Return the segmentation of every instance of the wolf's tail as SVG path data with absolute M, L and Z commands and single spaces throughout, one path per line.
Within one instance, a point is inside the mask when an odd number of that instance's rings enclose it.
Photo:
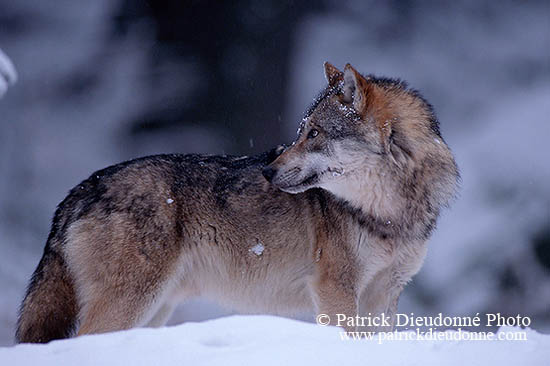
M 40 262 L 33 275 L 20 309 L 16 333 L 16 342 L 21 343 L 45 343 L 55 339 L 69 338 L 73 333 L 77 324 L 78 307 L 73 280 L 69 272 L 59 244 L 54 237 L 50 237 L 47 244 Z

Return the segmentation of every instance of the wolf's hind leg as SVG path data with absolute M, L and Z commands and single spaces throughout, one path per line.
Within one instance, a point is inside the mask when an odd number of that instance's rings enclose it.
M 101 333 L 127 329 L 144 325 L 147 321 L 151 314 L 155 314 L 155 306 L 159 306 L 154 303 L 155 294 L 148 293 L 138 294 L 127 293 L 121 294 L 111 289 L 103 291 L 96 297 L 87 301 L 82 309 L 81 316 L 81 325 L 77 335 Z
M 138 229 L 132 223 L 136 219 L 124 213 L 114 213 L 105 218 L 92 217 L 75 222 L 68 230 L 68 240 L 66 255 L 69 265 L 75 278 L 75 286 L 80 307 L 79 317 L 80 325 L 78 335 L 114 331 L 143 326 L 154 316 L 167 299 L 168 294 L 174 285 L 173 278 L 177 276 L 176 269 L 181 248 L 176 238 L 165 232 L 150 219 L 144 221 Z
M 155 275 L 144 265 L 120 270 L 117 280 L 106 283 L 95 283 L 89 287 L 89 292 L 84 295 L 80 314 L 81 326 L 77 335 L 96 333 L 101 333 L 138 327 L 147 325 L 156 326 L 162 325 L 172 313 L 173 305 L 166 300 L 172 288 L 169 278 L 161 273 Z

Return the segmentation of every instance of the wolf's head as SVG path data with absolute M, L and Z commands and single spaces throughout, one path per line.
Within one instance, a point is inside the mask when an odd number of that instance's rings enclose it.
M 444 195 L 452 195 L 458 174 L 451 154 L 440 135 L 438 124 L 431 107 L 416 91 L 407 88 L 406 84 L 397 80 L 377 78 L 360 74 L 348 63 L 342 72 L 329 63 L 325 63 L 325 74 L 328 85 L 305 114 L 300 126 L 296 141 L 262 171 L 265 178 L 275 186 L 288 193 L 298 193 L 314 187 L 323 188 L 357 206 L 363 206 L 366 194 L 385 195 L 384 200 L 388 201 L 387 196 L 398 193 L 406 194 L 401 183 L 410 179 L 415 170 L 426 164 L 446 168 L 437 175 L 449 176 L 442 180 L 448 180 Z

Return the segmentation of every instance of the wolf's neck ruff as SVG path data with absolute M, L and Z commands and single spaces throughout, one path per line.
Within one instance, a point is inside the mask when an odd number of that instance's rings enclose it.
M 327 190 L 353 207 L 360 210 L 365 214 L 380 217 L 397 217 L 403 208 L 403 201 L 399 200 L 396 183 L 391 181 L 390 177 L 383 176 L 378 172 L 371 169 L 367 169 L 357 170 L 347 169 L 344 174 L 321 185 L 321 187 Z
M 382 217 L 373 215 L 351 205 L 346 201 L 337 198 L 341 208 L 344 212 L 352 216 L 358 225 L 363 229 L 367 231 L 370 236 L 375 237 L 382 240 L 403 239 L 403 229 L 400 220 L 396 218 Z
M 401 194 L 397 190 L 399 185 L 387 180 L 376 172 L 367 170 L 360 174 L 356 171 L 346 171 L 343 176 L 322 187 L 333 195 L 335 199 L 339 202 L 342 209 L 353 217 L 359 225 L 373 235 L 381 239 L 393 239 L 398 237 L 405 238 L 409 235 L 402 221 L 403 212 L 406 208 Z

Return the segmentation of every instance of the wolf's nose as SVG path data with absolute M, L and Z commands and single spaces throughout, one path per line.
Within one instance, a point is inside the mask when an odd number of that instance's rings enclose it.
M 273 168 L 271 166 L 267 166 L 263 168 L 262 173 L 265 178 L 268 182 L 271 182 L 277 171 Z

